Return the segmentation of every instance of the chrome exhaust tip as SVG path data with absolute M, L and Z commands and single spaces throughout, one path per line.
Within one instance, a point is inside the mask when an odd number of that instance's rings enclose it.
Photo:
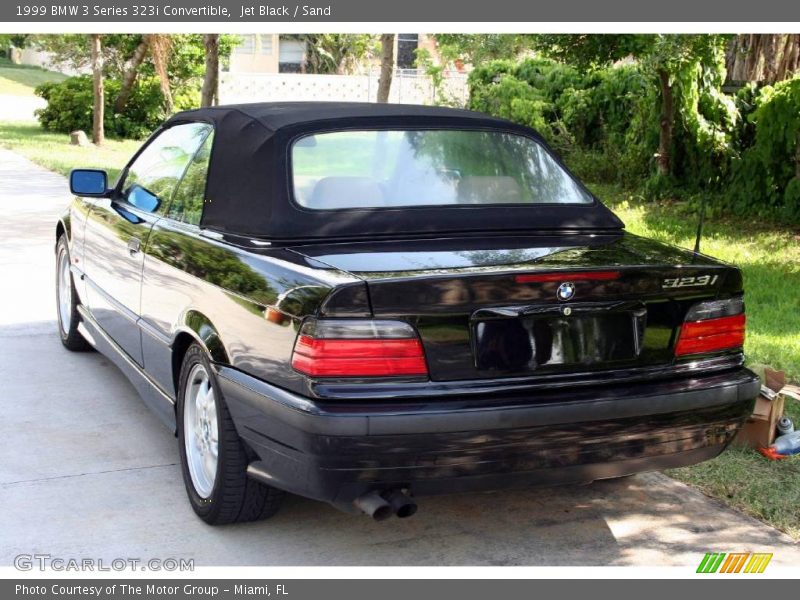
M 379 492 L 374 490 L 356 498 L 353 502 L 354 506 L 364 513 L 371 517 L 376 521 L 382 521 L 391 517 L 394 513 L 390 504 L 383 498 Z

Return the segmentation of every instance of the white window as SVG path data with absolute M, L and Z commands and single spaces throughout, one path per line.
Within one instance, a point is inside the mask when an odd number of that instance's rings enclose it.
M 279 63 L 291 63 L 300 64 L 304 62 L 305 50 L 305 42 L 294 40 L 281 40 L 279 46 Z
M 272 55 L 273 51 L 273 35 L 258 35 L 259 42 L 259 46 L 258 50 L 261 55 Z
M 255 34 L 249 34 L 247 35 L 242 35 L 240 44 L 234 48 L 234 54 L 250 55 L 254 54 L 255 48 Z

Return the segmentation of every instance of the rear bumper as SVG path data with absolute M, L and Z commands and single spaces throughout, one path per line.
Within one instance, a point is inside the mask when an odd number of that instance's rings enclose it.
M 540 391 L 524 396 L 407 399 L 346 402 L 320 402 L 282 390 L 229 367 L 218 367 L 219 381 L 238 431 L 259 457 L 254 469 L 262 479 L 281 489 L 351 509 L 352 500 L 369 490 L 401 487 L 419 495 L 581 482 L 691 464 L 714 457 L 725 448 L 750 412 L 760 387 L 758 379 L 746 369 L 689 378 L 579 390 Z

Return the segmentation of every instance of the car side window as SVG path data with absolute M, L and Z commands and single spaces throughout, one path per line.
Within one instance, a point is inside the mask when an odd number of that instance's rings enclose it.
M 205 140 L 212 128 L 207 123 L 190 123 L 173 126 L 165 130 L 149 143 L 128 168 L 122 188 L 122 197 L 132 205 L 147 212 L 165 213 L 170 200 L 193 157 Z
M 167 216 L 173 219 L 197 226 L 200 222 L 205 195 L 207 175 L 214 135 L 212 131 L 206 138 L 202 145 L 190 163 L 172 199 Z

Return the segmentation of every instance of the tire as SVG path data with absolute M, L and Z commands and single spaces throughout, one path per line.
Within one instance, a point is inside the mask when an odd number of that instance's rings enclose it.
M 251 454 L 238 435 L 209 361 L 203 348 L 195 343 L 188 348 L 182 364 L 177 405 L 177 422 L 180 459 L 183 478 L 190 504 L 197 515 L 208 524 L 215 525 L 252 521 L 269 518 L 277 512 L 285 493 L 247 477 L 246 471 Z M 213 451 L 216 446 L 216 458 L 212 461 Z
M 69 253 L 69 249 L 66 234 L 62 234 L 59 238 L 56 247 L 56 301 L 58 321 L 57 325 L 62 344 L 70 351 L 87 351 L 93 349 L 77 329 L 80 322 L 80 315 L 77 308 L 79 301 L 70 270 L 71 263 Z

